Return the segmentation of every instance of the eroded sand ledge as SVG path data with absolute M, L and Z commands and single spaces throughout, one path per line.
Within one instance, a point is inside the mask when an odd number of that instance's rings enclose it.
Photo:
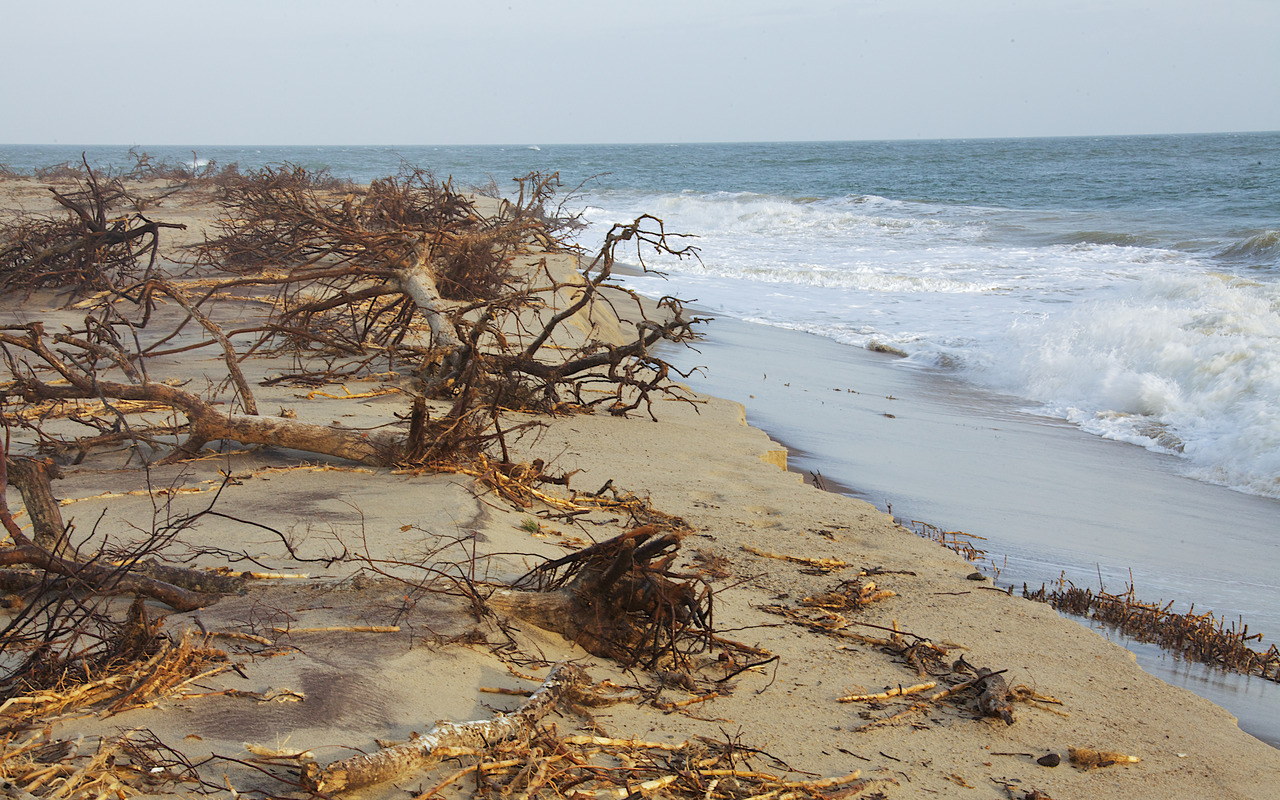
M 886 797 L 1020 797 L 1033 789 L 1055 798 L 1274 797 L 1280 774 L 1280 752 L 1239 731 L 1226 711 L 1141 672 L 1128 652 L 1042 606 L 986 589 L 967 579 L 973 568 L 957 556 L 904 530 L 866 503 L 813 489 L 775 464 L 779 445 L 746 424 L 739 403 L 697 396 L 692 403 L 657 402 L 657 424 L 639 413 L 626 420 L 602 414 L 543 419 L 547 427 L 514 445 L 516 458 L 540 458 L 571 476 L 572 487 L 589 492 L 607 483 L 649 497 L 655 509 L 684 518 L 695 530 L 683 542 L 681 563 L 721 558 L 715 623 L 728 637 L 778 654 L 779 661 L 731 679 L 724 695 L 676 713 L 626 703 L 595 711 L 596 723 L 612 737 L 678 742 L 694 736 L 734 737 L 801 772 L 827 778 L 860 769 Z M 268 448 L 153 470 L 149 483 L 207 490 L 172 498 L 175 511 L 205 506 L 223 470 L 236 477 L 218 502 L 225 512 L 285 532 L 298 555 L 321 560 L 299 566 L 264 529 L 215 518 L 203 519 L 191 542 L 252 554 L 264 567 L 307 572 L 309 580 L 265 581 L 202 611 L 168 616 L 167 629 L 250 633 L 271 639 L 283 652 L 271 658 L 237 657 L 242 669 L 205 679 L 198 692 L 296 690 L 305 701 L 267 703 L 227 696 L 164 700 L 155 708 L 59 723 L 58 737 L 145 727 L 195 761 L 207 754 L 244 755 L 244 743 L 312 749 L 321 764 L 375 747 L 374 739 L 402 740 L 442 719 L 480 719 L 520 701 L 478 692 L 480 686 L 533 687 L 513 677 L 503 659 L 579 662 L 597 680 L 652 684 L 652 676 L 627 673 L 553 635 L 516 621 L 505 634 L 491 619 L 476 622 L 465 603 L 369 575 L 367 562 L 323 562 L 343 552 L 362 554 L 395 577 L 422 582 L 421 564 L 467 563 L 478 555 L 477 578 L 511 579 L 542 558 L 564 554 L 566 541 L 605 538 L 618 526 L 548 522 L 532 532 L 531 514 L 478 491 L 465 475 L 396 474 L 307 457 L 317 468 L 297 469 L 298 455 Z M 860 570 L 877 571 L 876 584 L 897 594 L 846 617 L 928 638 L 975 665 L 1006 671 L 1006 682 L 1058 698 L 1068 716 L 1018 703 L 1014 725 L 944 705 L 865 732 L 853 729 L 908 705 L 841 704 L 837 697 L 918 682 L 916 671 L 873 646 L 833 638 L 762 610 L 828 591 Z M 106 509 L 98 534 L 126 536 L 152 520 L 153 500 L 147 493 L 91 499 L 107 489 L 117 493 L 145 490 L 146 476 L 100 458 L 54 483 L 59 497 L 81 500 L 63 508 L 86 528 Z M 403 395 L 342 399 L 279 386 L 257 390 L 262 408 L 291 407 L 300 418 L 359 427 L 383 424 L 404 407 Z M 1140 757 L 1138 764 L 1082 771 L 1065 763 L 1069 746 L 1117 750 Z M 392 798 L 440 779 L 409 776 L 360 795 Z M 841 561 L 849 567 L 827 571 L 745 550 Z M 398 624 L 396 633 L 305 632 L 323 627 Z M 173 368 L 196 378 L 215 357 L 203 354 Z M 552 717 L 562 734 L 584 725 L 584 718 L 565 712 Z M 1034 761 L 1047 752 L 1060 753 L 1064 765 L 1047 769 Z M 45 315 L 31 305 L 7 312 L 10 319 Z M 669 702 L 690 696 L 674 687 L 662 695 Z M 257 375 L 271 374 L 271 363 L 254 365 Z

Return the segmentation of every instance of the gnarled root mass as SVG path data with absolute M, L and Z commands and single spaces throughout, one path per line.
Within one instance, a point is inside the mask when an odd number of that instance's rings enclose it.
M 681 670 L 687 666 L 689 654 L 706 649 L 712 638 L 712 591 L 701 579 L 679 576 L 671 570 L 682 535 L 655 525 L 646 525 L 541 565 L 515 582 L 510 589 L 497 589 L 486 601 L 493 608 L 564 636 L 592 653 L 614 659 L 626 666 L 638 665 L 650 669 L 664 663 Z
M 84 172 L 74 172 L 77 184 L 74 191 L 63 193 L 50 188 L 55 201 L 69 213 L 63 219 L 21 217 L 15 222 L 0 229 L 0 291 L 31 291 L 41 288 L 68 288 L 79 294 L 110 289 L 138 279 L 156 266 L 162 229 L 185 229 L 185 225 L 150 220 L 139 211 L 121 213 L 120 206 L 131 203 L 137 209 L 141 204 L 129 192 L 118 177 L 101 180 L 85 162 Z M 146 257 L 145 268 L 139 263 Z

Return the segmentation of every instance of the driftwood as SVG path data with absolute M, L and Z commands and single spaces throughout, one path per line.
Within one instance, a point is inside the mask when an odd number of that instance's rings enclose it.
M 952 667 L 945 661 L 950 650 L 919 635 L 893 627 L 889 627 L 849 619 L 836 611 L 820 607 L 820 613 L 803 611 L 778 605 L 761 606 L 764 611 L 786 617 L 794 623 L 829 635 L 879 647 L 901 658 L 916 670 L 919 676 L 949 674 Z M 867 635 L 849 630 L 853 626 L 879 630 L 889 633 L 889 637 Z M 852 597 L 855 601 L 859 593 L 855 591 Z
M 526 798 L 548 796 L 623 800 L 627 798 L 662 797 L 701 800 L 711 797 L 835 798 L 856 796 L 876 783 L 897 784 L 894 780 L 860 781 L 861 771 L 820 779 L 792 780 L 750 765 L 751 751 L 733 743 L 700 737 L 675 744 L 585 735 L 558 736 L 552 726 L 538 729 L 528 740 L 492 744 L 486 747 L 438 747 L 435 752 L 440 757 L 463 758 L 474 763 L 450 773 L 416 798 L 428 800 L 466 778 L 468 785 L 474 781 L 476 795 Z M 281 753 L 250 745 L 250 752 L 272 758 L 295 759 L 307 754 Z
M 892 723 L 910 715 L 927 709 L 943 700 L 971 690 L 978 690 L 977 704 L 981 715 L 997 717 L 1010 725 L 1014 722 L 1011 700 L 1013 694 L 1001 676 L 1006 670 L 994 671 L 982 668 L 977 670 L 975 676 L 929 695 L 914 703 L 909 707 L 888 717 L 875 720 L 856 729 L 862 731 Z M 876 695 L 865 695 L 840 698 L 841 702 L 886 700 L 886 696 L 902 696 L 926 690 L 937 684 L 922 684 L 906 689 L 894 690 Z
M 184 588 L 171 582 L 123 567 L 74 560 L 69 551 L 58 505 L 49 485 L 49 467 L 42 462 L 28 459 L 0 457 L 0 487 L 4 486 L 14 465 L 18 465 L 18 475 L 15 479 L 21 490 L 34 527 L 33 537 L 28 537 L 14 519 L 4 494 L 0 491 L 0 520 L 13 545 L 0 548 L 0 567 L 30 566 L 44 574 L 17 572 L 12 588 L 29 588 L 43 583 L 50 574 L 67 579 L 71 587 L 109 593 L 135 594 L 154 598 L 180 611 L 192 610 L 215 603 L 221 594 Z M 154 574 L 200 584 L 206 573 L 156 565 L 152 567 Z M 227 589 L 226 583 L 218 583 L 218 593 Z
M 843 703 L 856 702 L 865 702 L 883 700 L 914 694 L 936 688 L 937 681 L 929 681 L 924 683 L 906 687 L 900 686 L 876 693 L 868 693 L 852 694 L 841 697 L 836 701 Z
M 1069 757 L 1072 763 L 1085 770 L 1101 767 L 1112 766 L 1118 764 L 1126 764 L 1139 763 L 1141 758 L 1114 751 L 1096 750 L 1092 748 L 1082 748 L 1069 747 Z
M 34 544 L 55 555 L 65 555 L 67 530 L 57 501 L 53 495 L 50 482 L 52 477 L 58 477 L 58 469 L 51 459 L 9 458 L 7 465 L 8 481 L 18 488 L 28 515 L 32 520 Z
M 1007 683 L 1001 675 L 986 668 L 982 668 L 977 671 L 976 678 L 982 681 L 977 703 L 979 709 L 984 716 L 1001 718 L 1007 725 L 1011 725 L 1015 722 L 1012 707 L 1012 699 L 1013 695 Z
M 141 401 L 163 405 L 182 413 L 188 420 L 188 438 L 169 456 L 169 460 L 196 455 L 206 443 L 223 439 L 249 444 L 267 444 L 334 456 L 376 466 L 387 466 L 395 463 L 403 448 L 403 438 L 387 432 L 369 433 L 336 427 L 305 423 L 289 418 L 230 413 L 194 394 L 160 382 L 127 383 L 102 379 L 63 358 L 49 346 L 42 323 L 32 323 L 11 332 L 0 331 L 0 343 L 14 350 L 24 351 L 63 380 L 58 383 L 43 381 L 31 369 L 20 374 L 13 387 L 30 402 L 72 399 L 99 399 Z
M 383 749 L 375 753 L 357 756 L 333 763 L 323 768 L 313 763 L 304 766 L 302 780 L 311 791 L 330 793 L 347 791 L 391 780 L 413 769 L 420 769 L 430 764 L 440 748 L 471 748 L 483 750 L 505 741 L 531 733 L 536 723 L 553 710 L 563 697 L 575 687 L 587 684 L 590 679 L 580 667 L 565 663 L 554 668 L 541 687 L 516 712 L 489 720 L 439 724 L 426 734 L 403 744 Z
M 8 547 L 0 547 L 0 567 L 29 566 L 67 579 L 70 586 L 98 592 L 142 595 L 156 599 L 180 611 L 189 611 L 215 603 L 222 595 L 192 591 L 143 575 L 132 573 L 126 568 L 76 561 L 56 556 L 31 542 L 14 522 L 6 505 L 0 512 L 0 518 L 15 545 Z

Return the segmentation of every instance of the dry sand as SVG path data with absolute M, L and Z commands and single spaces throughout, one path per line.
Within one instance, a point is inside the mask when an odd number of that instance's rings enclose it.
M 684 518 L 695 530 L 683 542 L 680 564 L 718 562 L 714 622 L 728 637 L 775 653 L 779 660 L 728 680 L 721 697 L 674 712 L 624 703 L 595 711 L 596 727 L 612 736 L 678 742 L 694 736 L 729 738 L 767 753 L 754 763 L 827 778 L 859 769 L 875 782 L 860 796 L 1008 798 L 1036 790 L 1055 798 L 1279 797 L 1280 752 L 1241 732 L 1225 710 L 1143 673 L 1128 652 L 1043 606 L 985 588 L 962 558 L 903 529 L 869 504 L 812 488 L 780 467 L 782 448 L 746 424 L 740 404 L 697 396 L 693 402 L 656 402 L 656 424 L 640 412 L 625 420 L 602 414 L 543 419 L 544 427 L 516 444 L 519 459 L 542 458 L 587 492 L 607 483 L 649 497 L 655 509 Z M 225 472 L 233 476 L 214 506 L 227 517 L 207 516 L 169 548 L 174 556 L 211 547 L 196 563 L 217 567 L 233 552 L 253 557 L 232 566 L 298 573 L 308 577 L 263 581 L 202 611 L 167 616 L 169 631 L 211 631 L 240 664 L 186 692 L 289 690 L 305 700 L 261 702 L 250 697 L 171 697 L 152 708 L 59 722 L 57 736 L 104 734 L 141 726 L 195 761 L 210 753 L 243 757 L 246 743 L 311 749 L 321 764 L 429 729 L 436 721 L 482 719 L 517 706 L 520 699 L 479 692 L 480 687 L 534 688 L 510 669 L 543 676 L 549 664 L 574 659 L 596 679 L 651 688 L 656 676 L 626 670 L 519 620 L 477 619 L 463 600 L 417 589 L 440 571 L 462 570 L 487 581 L 509 581 L 540 561 L 621 531 L 626 521 L 596 512 L 575 524 L 546 520 L 530 531 L 536 509 L 518 509 L 481 490 L 465 475 L 400 474 L 269 449 L 254 449 L 143 472 L 117 454 L 94 457 L 53 485 L 83 536 L 135 539 L 172 513 L 207 507 Z M 855 729 L 908 706 L 836 702 L 847 693 L 918 683 L 916 671 L 878 648 L 798 626 L 764 607 L 798 607 L 801 599 L 830 590 L 862 570 L 884 572 L 873 580 L 897 594 L 847 617 L 929 638 L 974 665 L 1005 671 L 1006 681 L 1061 700 L 1055 711 L 1018 703 L 1014 725 L 975 715 L 971 703 L 944 704 L 864 732 Z M 314 392 L 281 386 L 256 388 L 261 408 L 292 408 L 300 418 L 357 427 L 384 425 L 407 406 L 403 393 L 347 398 L 385 386 L 351 383 Z M 1065 763 L 1068 746 L 1119 750 L 1142 758 L 1135 764 L 1082 771 Z M 398 798 L 434 784 L 453 766 L 361 792 L 361 797 Z M 207 353 L 166 368 L 193 378 L 218 361 Z M 67 311 L 28 305 L 7 310 L 5 317 L 57 319 Z M 223 764 L 237 788 L 267 787 L 254 773 Z M 760 554 L 843 561 L 848 567 L 825 570 Z M 584 718 L 564 710 L 551 718 L 562 733 L 588 726 Z M 307 631 L 316 627 L 398 625 L 398 632 Z M 273 647 L 218 636 L 229 631 L 270 639 Z M 1042 767 L 1034 759 L 1052 751 L 1063 755 L 1062 767 Z M 251 362 L 251 380 L 271 374 L 277 365 Z M 671 687 L 661 695 L 668 703 L 691 695 Z M 166 219 L 196 213 L 176 205 Z M 201 491 L 157 493 L 161 486 Z

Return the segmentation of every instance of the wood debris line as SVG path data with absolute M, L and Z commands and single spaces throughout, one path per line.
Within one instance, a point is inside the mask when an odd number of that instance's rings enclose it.
M 912 520 L 907 527 L 920 537 L 936 542 L 944 547 L 960 554 L 967 560 L 975 563 L 986 559 L 988 553 L 974 544 L 973 540 L 985 541 L 985 537 L 960 531 L 947 531 L 928 523 L 916 520 Z
M 1183 658 L 1226 670 L 1280 682 L 1280 648 L 1273 644 L 1265 651 L 1256 650 L 1248 643 L 1262 641 L 1263 635 L 1259 633 L 1250 634 L 1247 625 L 1230 624 L 1209 612 L 1196 614 L 1193 604 L 1186 614 L 1172 611 L 1173 601 L 1163 604 L 1138 601 L 1133 584 L 1125 592 L 1117 594 L 1078 588 L 1064 578 L 1051 590 L 1044 586 L 1032 593 L 1024 584 L 1023 597 L 1050 604 L 1057 610 L 1097 621 L 1139 641 L 1153 643 Z
M 795 780 L 751 763 L 752 753 L 733 744 L 703 737 L 678 743 L 577 734 L 559 735 L 554 727 L 542 726 L 515 740 L 491 741 L 473 746 L 439 746 L 433 752 L 440 758 L 473 762 L 449 772 L 426 791 L 416 795 L 417 800 L 429 800 L 464 780 L 483 794 L 505 797 L 558 797 L 594 800 L 608 798 L 668 797 L 695 800 L 738 800 L 745 797 L 782 799 L 854 797 L 880 781 L 862 781 L 860 770 L 826 778 Z M 346 789 L 330 789 L 334 794 Z
M 891 627 L 853 620 L 831 609 L 821 608 L 816 611 L 792 608 L 779 605 L 760 606 L 763 611 L 785 617 L 794 624 L 832 636 L 878 647 L 902 659 L 915 670 L 919 676 L 948 674 L 953 671 L 948 658 L 950 649 L 919 635 L 898 629 L 896 623 Z M 888 637 L 871 635 L 850 630 L 855 626 L 889 633 Z

